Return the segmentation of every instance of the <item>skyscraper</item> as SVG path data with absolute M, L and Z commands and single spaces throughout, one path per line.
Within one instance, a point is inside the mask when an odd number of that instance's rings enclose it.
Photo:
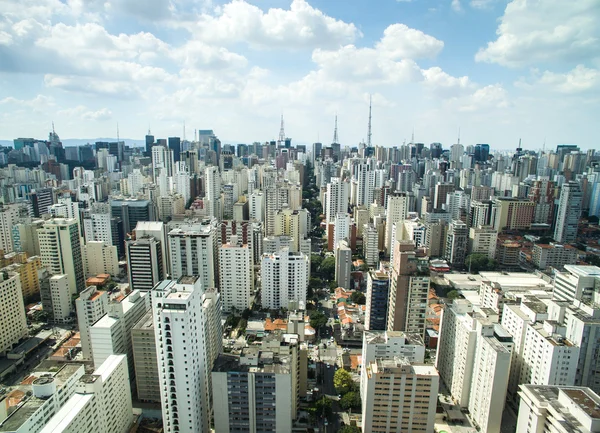
M 134 290 L 149 291 L 160 281 L 165 278 L 166 274 L 163 259 L 162 245 L 163 239 L 159 240 L 152 236 L 146 235 L 126 242 L 126 255 L 128 268 L 130 288 Z
M 168 140 L 168 146 L 170 150 L 171 150 L 173 154 L 173 158 L 174 162 L 179 162 L 180 160 L 181 148 L 181 141 L 180 137 L 169 137 Z
M 220 277 L 220 292 L 222 297 L 223 311 L 228 313 L 234 310 L 241 312 L 250 307 L 250 304 L 253 288 L 252 251 L 248 244 L 237 245 L 237 236 L 233 236 L 230 242 L 221 246 L 219 255 Z
M 387 311 L 390 283 L 390 276 L 387 272 L 375 270 L 371 270 L 368 274 L 366 298 L 365 330 L 386 330 Z
M 209 203 L 205 203 L 208 215 L 217 218 L 218 222 L 222 219 L 221 200 L 221 179 L 218 167 L 214 166 L 210 166 L 205 168 L 205 199 Z
M 262 307 L 275 310 L 281 308 L 289 308 L 290 302 L 297 302 L 306 303 L 310 263 L 308 258 L 305 254 L 298 252 L 292 252 L 286 248 L 274 254 L 264 254 L 261 261 L 262 293 L 261 297 Z
M 570 181 L 562 186 L 556 218 L 556 223 L 554 235 L 554 240 L 560 243 L 571 243 L 576 241 L 578 225 L 579 219 L 581 215 L 583 195 L 578 183 L 573 181 Z

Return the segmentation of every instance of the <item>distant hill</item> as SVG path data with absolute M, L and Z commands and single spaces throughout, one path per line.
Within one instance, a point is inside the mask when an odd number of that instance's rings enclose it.
M 63 146 L 67 147 L 84 145 L 89 143 L 93 144 L 98 141 L 103 141 L 114 142 L 118 140 L 115 138 L 95 138 L 91 139 L 62 139 Z M 131 147 L 140 147 L 145 146 L 145 139 L 136 140 L 134 139 L 125 139 L 121 138 L 120 141 L 123 141 L 127 145 Z M 13 147 L 13 140 L 0 140 L 0 145 Z

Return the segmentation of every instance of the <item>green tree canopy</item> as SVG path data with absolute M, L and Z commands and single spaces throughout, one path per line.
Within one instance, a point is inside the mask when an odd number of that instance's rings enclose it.
M 339 394 L 345 394 L 353 388 L 354 383 L 351 375 L 347 370 L 343 369 L 339 369 L 335 372 L 333 382 L 334 380 L 334 386 L 336 390 Z
M 360 393 L 355 391 L 350 391 L 343 395 L 340 401 L 340 405 L 344 410 L 353 409 L 359 409 L 361 406 L 361 402 Z
M 319 274 L 322 279 L 326 281 L 332 281 L 335 277 L 335 257 L 327 257 L 321 262 L 319 269 Z
M 352 293 L 351 297 L 351 301 L 357 304 L 361 305 L 365 305 L 366 301 L 366 297 L 365 296 L 362 292 L 356 291 Z
M 311 314 L 310 319 L 310 325 L 316 330 L 317 330 L 326 324 L 328 319 L 327 318 L 324 314 L 317 310 L 316 310 Z
M 338 429 L 338 433 L 360 433 L 360 429 L 358 427 L 349 425 L 344 425 L 339 431 Z
M 493 259 L 489 259 L 486 254 L 477 253 L 473 253 L 466 258 L 465 265 L 472 273 L 476 274 L 483 271 L 494 271 L 497 267 L 497 262 Z
M 324 396 L 322 398 L 316 401 L 310 411 L 314 417 L 319 418 L 323 417 L 330 418 L 332 414 L 332 401 Z
M 457 299 L 460 295 L 458 291 L 454 290 L 452 290 L 447 293 L 447 298 L 449 298 L 451 300 Z

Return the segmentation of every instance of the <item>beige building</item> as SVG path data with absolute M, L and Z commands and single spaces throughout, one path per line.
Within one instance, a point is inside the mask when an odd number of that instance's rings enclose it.
M 395 357 L 390 359 L 378 359 L 369 363 L 366 367 L 365 372 L 366 376 L 364 389 L 361 396 L 362 402 L 362 431 L 366 433 L 403 431 L 433 433 L 439 384 L 439 376 L 434 366 L 418 365 L 411 365 L 405 358 Z
M 146 402 L 160 402 L 160 389 L 156 351 L 155 335 L 152 312 L 148 311 L 138 322 L 131 331 L 135 374 L 138 400 Z
M 498 232 L 505 230 L 516 230 L 529 229 L 533 220 L 536 203 L 525 199 L 503 197 L 495 198 L 492 211 L 492 224 Z
M 82 251 L 84 270 L 85 276 L 93 276 L 101 274 L 107 274 L 114 276 L 119 274 L 118 256 L 117 247 L 108 245 L 100 241 L 89 241 L 84 245 L 82 245 Z
M 2 326 L 2 332 L 0 332 L 0 353 L 3 354 L 11 350 L 14 345 L 22 338 L 26 336 L 28 332 L 27 324 L 19 274 L 12 272 L 0 272 L 0 323 Z

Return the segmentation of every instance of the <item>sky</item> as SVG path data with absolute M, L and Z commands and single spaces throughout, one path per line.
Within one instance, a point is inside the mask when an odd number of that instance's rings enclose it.
M 61 138 L 117 137 L 142 140 L 149 129 L 158 138 L 184 135 L 191 140 L 195 129 L 213 129 L 223 143 L 247 143 L 277 139 L 283 114 L 286 134 L 294 143 L 331 142 L 337 114 L 339 142 L 352 146 L 367 139 L 369 102 L 372 97 L 372 144 L 392 146 L 408 142 L 440 142 L 447 148 L 460 137 L 462 144 L 489 143 L 493 149 L 515 149 L 520 138 L 525 149 L 553 148 L 560 143 L 575 143 L 586 149 L 600 147 L 600 0 L 175 0 L 1 0 L 0 5 L 0 140 L 21 137 L 46 138 L 53 125 Z

